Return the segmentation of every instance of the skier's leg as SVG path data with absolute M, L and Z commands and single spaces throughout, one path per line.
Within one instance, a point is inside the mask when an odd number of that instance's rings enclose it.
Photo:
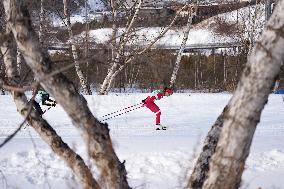
M 156 130 L 162 130 L 160 129 L 165 130 L 166 130 L 166 126 L 161 125 L 160 123 L 161 111 L 159 107 L 154 103 L 153 103 L 149 109 L 156 114 L 156 128 L 157 126 Z
M 40 115 L 40 117 L 43 113 L 43 112 L 39 104 L 40 103 L 38 103 L 35 101 L 33 101 L 34 108 L 35 108 Z
M 153 102 L 151 104 L 147 104 L 147 106 L 150 110 L 156 114 L 156 125 L 159 125 L 160 124 L 160 120 L 161 112 L 159 107 Z
M 56 101 L 53 100 L 48 98 L 49 99 L 44 99 L 42 102 L 43 105 L 50 106 L 55 106 L 56 105 Z
M 160 125 L 160 120 L 161 112 L 160 109 L 157 113 L 156 111 L 156 125 Z

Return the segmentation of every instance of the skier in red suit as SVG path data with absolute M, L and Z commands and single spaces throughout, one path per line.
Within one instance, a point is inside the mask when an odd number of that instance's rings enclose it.
M 149 96 L 145 99 L 141 101 L 145 104 L 142 105 L 146 107 L 156 114 L 156 124 L 157 128 L 156 129 L 158 130 L 163 129 L 161 130 L 166 130 L 166 127 L 161 125 L 160 122 L 161 111 L 159 107 L 154 103 L 155 100 L 159 100 L 165 96 L 169 96 L 173 94 L 173 90 L 171 88 L 165 87 L 164 90 L 156 90 L 152 92 L 151 96 Z

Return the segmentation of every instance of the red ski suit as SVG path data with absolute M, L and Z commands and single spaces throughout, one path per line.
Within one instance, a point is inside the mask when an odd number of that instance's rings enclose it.
M 152 95 L 147 97 L 145 100 L 145 102 L 144 106 L 145 106 L 149 109 L 156 114 L 156 125 L 160 124 L 160 119 L 161 113 L 160 108 L 153 102 L 156 100 L 160 100 L 164 95 L 163 91 L 157 90 L 158 91 L 153 91 Z

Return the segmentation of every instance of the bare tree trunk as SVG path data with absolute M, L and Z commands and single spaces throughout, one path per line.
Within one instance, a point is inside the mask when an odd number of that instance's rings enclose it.
M 189 180 L 187 187 L 190 188 L 197 189 L 201 189 L 204 182 L 207 177 L 207 175 L 209 168 L 209 162 L 212 155 L 214 154 L 217 143 L 218 142 L 222 127 L 223 127 L 223 117 L 224 113 L 227 109 L 225 107 L 222 113 L 217 119 L 213 126 L 212 126 L 205 139 L 201 154 L 199 156 Z
M 43 1 L 45 0 L 40 0 L 40 21 L 39 25 L 40 23 L 39 32 L 39 41 L 42 46 L 43 46 L 43 26 L 44 18 L 44 14 Z
M 101 87 L 99 94 L 104 95 L 108 94 L 108 93 L 110 90 L 114 81 L 114 80 L 118 73 L 115 73 L 118 71 L 119 72 L 122 70 L 121 67 L 121 65 L 117 71 L 117 66 L 118 67 L 122 54 L 123 55 L 124 48 L 129 38 L 129 34 L 131 29 L 132 29 L 134 23 L 137 18 L 142 4 L 142 0 L 139 0 L 139 2 L 137 6 L 134 14 L 132 18 L 129 23 L 127 28 L 123 35 L 121 36 L 120 41 L 120 45 L 116 53 L 114 53 L 115 55 L 115 59 L 114 57 L 113 63 L 111 67 L 108 72 L 107 76 L 104 81 Z
M 200 57 L 200 53 L 198 53 L 198 56 L 199 60 L 196 60 L 196 75 L 197 83 L 197 87 L 198 89 L 200 85 L 199 76 L 199 65 Z
M 110 69 L 109 68 L 108 73 L 105 79 L 104 80 L 99 92 L 100 95 L 106 95 L 108 94 L 107 89 L 109 85 L 110 82 L 111 84 L 113 79 L 114 81 L 114 76 L 113 76 L 118 66 L 117 59 L 115 58 L 114 62 Z
M 112 66 L 110 70 L 113 74 L 110 76 L 109 77 L 109 72 L 103 83 L 99 94 L 107 94 L 108 92 L 111 88 L 115 78 L 126 66 L 134 60 L 135 56 L 141 55 L 142 54 L 146 52 L 160 39 L 166 34 L 173 25 L 177 19 L 178 18 L 178 14 L 177 13 L 175 17 L 172 21 L 167 27 L 162 30 L 158 37 L 153 40 L 147 47 L 131 56 L 125 61 L 123 65 L 120 65 L 118 69 L 117 70 L 118 65 L 112 65 L 113 67 Z M 180 9 L 176 12 L 179 12 L 183 10 L 183 9 L 188 6 L 186 5 Z M 113 68 L 114 66 L 116 71 L 113 72 Z M 143 2 L 141 1 L 139 1 L 139 4 Z M 107 91 L 103 93 L 101 91 Z M 133 19 L 131 20 L 135 21 Z M 139 6 L 141 6 L 140 4 Z M 136 17 L 132 17 L 134 18 Z M 125 41 L 127 41 L 126 39 Z
M 280 0 L 275 10 L 270 19 L 266 28 L 263 33 L 259 42 L 257 42 L 250 55 L 246 67 L 243 72 L 242 77 L 235 92 L 228 105 L 228 109 L 224 114 L 224 119 L 223 128 L 221 132 L 219 141 L 217 145 L 215 154 L 212 156 L 208 177 L 203 186 L 204 189 L 218 189 L 223 188 L 230 189 L 234 189 L 239 187 L 241 181 L 241 177 L 244 169 L 246 158 L 248 157 L 251 144 L 256 127 L 260 119 L 261 113 L 268 99 L 268 96 L 273 88 L 276 79 L 280 71 L 280 67 L 284 57 L 284 38 L 283 34 L 284 22 L 284 0 Z
M 64 12 L 65 20 L 67 27 L 69 35 L 70 42 L 71 46 L 73 59 L 74 59 L 76 72 L 78 76 L 79 80 L 83 90 L 83 93 L 87 95 L 91 95 L 92 94 L 88 85 L 87 84 L 86 78 L 85 78 L 83 73 L 80 67 L 78 60 L 78 56 L 77 49 L 75 45 L 74 35 L 73 34 L 71 26 L 70 18 L 70 14 L 68 8 L 68 0 L 63 0 L 64 8 Z
M 100 95 L 104 95 L 108 94 L 107 89 L 109 85 L 110 81 L 118 66 L 117 59 L 118 57 L 119 59 L 123 47 L 121 47 L 119 48 L 120 52 L 117 52 L 117 45 L 116 40 L 118 28 L 117 30 L 117 16 L 118 2 L 114 0 L 111 0 L 110 3 L 111 3 L 112 11 L 113 24 L 112 27 L 112 49 L 111 66 L 108 70 L 108 73 L 101 86 L 99 93 Z
M 56 131 L 50 126 L 46 120 L 44 120 L 33 108 L 29 116 L 28 115 L 28 111 L 30 106 L 32 102 L 28 102 L 27 98 L 24 93 L 12 91 L 12 95 L 15 103 L 17 107 L 18 112 L 24 116 L 22 117 L 28 117 L 27 120 L 29 124 L 33 127 L 43 140 L 50 146 L 54 153 L 58 155 L 62 159 L 63 159 L 82 183 L 83 188 L 88 189 L 92 189 L 94 188 L 99 189 L 100 187 L 93 177 L 91 171 L 86 165 L 82 158 L 71 149 L 67 144 L 62 141 L 61 137 L 57 135 Z M 9 40 L 1 46 L 1 50 L 4 57 L 4 62 L 6 66 L 6 72 L 10 83 L 15 86 L 19 85 L 20 78 L 18 74 L 16 62 L 15 58 L 13 58 L 15 53 L 12 52 L 12 42 L 13 41 Z
M 94 117 L 91 112 L 84 97 L 78 93 L 73 83 L 68 80 L 62 73 L 52 74 L 53 69 L 52 65 L 53 65 L 46 51 L 40 47 L 36 34 L 30 24 L 30 19 L 28 11 L 26 10 L 24 6 L 20 6 L 16 4 L 16 0 L 4 0 L 4 5 L 7 17 L 8 25 L 11 29 L 18 46 L 22 53 L 28 65 L 33 71 L 37 80 L 41 82 L 41 84 L 47 91 L 53 95 L 57 102 L 59 102 L 71 119 L 73 124 L 80 130 L 87 146 L 89 156 L 94 159 L 96 164 L 102 175 L 102 181 L 106 183 L 106 188 L 113 189 L 121 189 L 130 188 L 128 184 L 126 175 L 127 175 L 124 164 L 120 162 L 113 148 L 109 133 L 109 130 L 107 124 L 103 124 Z M 18 3 L 23 3 L 22 1 Z
M 221 129 L 223 127 L 223 123 L 224 115 L 228 115 L 228 106 L 226 106 L 224 110 L 220 116 L 218 118 L 216 122 L 212 127 L 207 136 L 204 143 L 203 150 L 199 156 L 199 157 L 189 180 L 188 188 L 192 188 L 197 189 L 202 188 L 204 182 L 207 177 L 209 168 L 209 162 L 211 161 L 211 157 L 215 151 L 217 143 L 219 140 Z M 282 41 L 277 44 L 274 49 L 281 51 L 281 43 L 282 43 L 282 50 L 283 48 L 283 39 L 282 37 Z M 273 30 L 267 31 L 275 34 L 273 31 L 274 29 L 276 33 L 280 30 L 269 27 Z M 222 185 L 219 185 L 215 188 L 230 188 Z M 264 53 L 265 56 L 265 47 L 262 47 L 262 52 L 258 52 L 259 54 Z M 271 61 L 266 59 L 264 60 L 260 59 L 258 60 L 265 61 L 261 63 L 267 64 L 266 61 L 269 62 Z M 256 58 L 255 54 L 251 55 L 251 59 Z M 278 68 L 273 67 L 276 65 L 270 65 L 270 69 L 272 66 L 274 69 L 278 69 Z M 283 12 L 282 14 L 282 28 L 283 28 Z M 264 37 L 263 41 L 267 40 L 268 42 L 270 37 L 267 39 Z M 258 45 L 257 48 L 258 50 L 262 45 Z M 244 72 L 244 75 L 250 72 L 246 71 L 248 72 Z M 283 8 L 283 0 L 282 1 L 282 10 Z M 279 35 L 282 32 L 278 32 Z M 278 59 L 279 62 L 282 59 Z M 265 80 L 268 77 L 264 77 Z M 220 167 L 221 170 L 224 167 Z M 227 174 L 225 178 L 228 178 Z M 267 36 L 267 33 L 264 35 L 265 36 Z M 281 28 L 281 27 L 277 27 L 277 28 Z M 282 53 L 284 52 L 280 52 L 278 53 Z M 254 66 L 254 68 L 256 67 L 258 66 Z M 245 70 L 249 70 L 248 68 Z M 280 7 L 278 10 L 281 9 Z M 270 40 L 273 41 L 273 39 Z M 272 25 L 274 24 L 269 24 Z M 272 77 L 274 76 L 269 76 Z
M 195 75 L 194 79 L 195 83 L 194 81 L 195 91 L 197 88 L 197 60 L 195 60 L 194 64 L 195 62 L 195 72 L 194 72 L 195 74 L 194 77 Z
M 186 29 L 184 32 L 183 40 L 178 53 L 177 56 L 174 69 L 172 74 L 169 86 L 170 87 L 172 88 L 175 82 L 179 68 L 180 68 L 180 64 L 182 56 L 182 54 L 184 51 L 186 45 L 187 39 L 188 41 L 189 32 L 192 27 L 192 20 L 193 16 L 196 16 L 196 11 L 194 12 L 190 9 L 188 13 L 188 17 Z M 196 5 L 194 9 L 195 11 L 196 9 Z
M 117 47 L 117 43 L 116 40 L 118 28 L 117 27 L 117 16 L 118 2 L 114 0 L 111 0 L 112 14 L 113 18 L 112 33 L 112 53 L 111 64 L 112 64 L 108 71 L 108 73 L 105 79 L 104 80 L 99 92 L 100 95 L 107 95 L 109 91 L 108 88 L 110 82 L 112 82 L 111 79 L 116 70 L 117 69 L 120 57 L 121 54 L 123 50 L 123 46 L 122 42 L 123 34 L 120 39 L 121 46 L 119 47 Z M 118 50 L 116 49 L 118 48 Z
M 17 47 L 17 57 L 16 61 L 17 63 L 17 70 L 19 75 L 21 75 L 21 69 L 22 61 L 22 57 L 21 53 Z
M 280 81 L 279 77 L 277 77 L 275 84 L 273 88 L 273 91 L 276 91 L 279 87 Z
M 117 71 L 116 69 L 115 73 L 114 71 L 111 77 L 109 79 L 107 87 L 105 91 L 105 94 L 107 94 L 110 90 L 113 84 L 115 79 L 118 74 L 122 69 L 120 68 L 124 68 L 124 65 L 121 65 Z
M 213 57 L 213 63 L 214 69 L 213 67 L 214 81 L 214 85 L 216 86 L 217 85 L 217 81 L 216 70 L 216 55 L 214 50 L 213 54 L 214 52 Z
M 227 79 L 226 70 L 226 55 L 227 57 L 226 51 L 223 56 L 224 60 L 223 58 L 223 82 L 225 88 L 226 86 Z
M 272 4 L 272 1 L 270 0 L 265 0 L 265 19 L 267 22 L 270 17 L 272 13 L 272 6 L 271 8 Z
M 88 88 L 89 86 L 90 91 L 91 91 L 90 86 L 88 82 L 89 64 L 88 58 L 89 54 L 89 21 L 88 4 L 88 0 L 85 0 L 85 49 L 84 56 L 86 60 L 87 73 L 86 74 L 86 81 Z
M 200 80 L 201 86 L 203 89 L 203 78 L 202 65 L 202 56 L 201 54 L 199 61 L 200 75 Z

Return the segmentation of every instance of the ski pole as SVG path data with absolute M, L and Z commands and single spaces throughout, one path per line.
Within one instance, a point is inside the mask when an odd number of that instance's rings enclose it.
M 51 105 L 49 108 L 44 111 L 43 110 L 43 114 L 47 112 L 47 111 L 51 109 Z
M 131 109 L 127 111 L 121 113 L 108 118 L 101 120 L 104 121 L 117 117 L 130 112 L 136 110 L 140 108 L 142 108 L 142 106 L 139 106 L 133 109 Z
M 105 115 L 101 117 L 111 116 L 110 115 L 126 110 L 129 109 L 133 107 L 135 107 L 144 103 L 139 103 L 134 105 L 121 109 L 116 111 Z
M 27 123 L 23 126 L 23 130 L 24 128 L 25 130 L 28 125 L 29 127 L 29 123 Z M 43 110 L 43 114 L 42 115 L 47 112 L 47 111 L 51 109 L 51 107 L 50 107 L 44 111 Z

